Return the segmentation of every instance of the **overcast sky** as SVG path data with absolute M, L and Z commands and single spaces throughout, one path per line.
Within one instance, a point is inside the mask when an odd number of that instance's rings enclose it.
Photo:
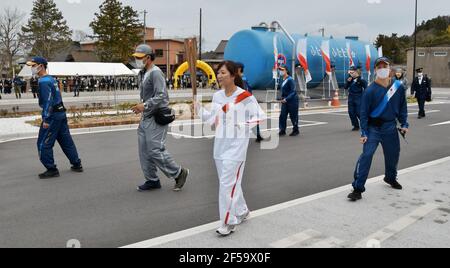
M 221 39 L 228 39 L 236 32 L 250 27 L 264 21 L 269 23 L 274 20 L 279 20 L 292 33 L 302 33 L 319 34 L 318 29 L 325 27 L 326 36 L 342 37 L 349 35 L 357 35 L 363 40 L 373 42 L 379 33 L 388 34 L 395 33 L 402 34 L 412 34 L 414 27 L 414 0 L 276 0 L 148 0 L 122 0 L 123 4 L 130 5 L 135 9 L 140 11 L 146 9 L 149 13 L 147 20 L 147 25 L 157 28 L 156 37 L 184 37 L 198 34 L 199 8 L 203 8 L 203 33 L 205 41 L 204 46 L 205 50 L 214 50 Z M 89 25 L 103 0 L 54 0 L 73 30 L 80 30 L 91 33 Z M 437 0 L 429 1 L 419 0 L 419 22 L 441 15 L 450 15 L 450 0 Z M 16 7 L 29 15 L 32 7 L 32 0 L 1 0 L 1 6 Z

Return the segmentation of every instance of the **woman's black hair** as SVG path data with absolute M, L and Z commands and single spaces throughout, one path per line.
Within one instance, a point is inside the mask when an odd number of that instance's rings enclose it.
M 235 85 L 241 88 L 244 88 L 244 83 L 241 77 L 238 72 L 239 67 L 238 66 L 235 62 L 231 61 L 222 61 L 224 62 L 220 63 L 217 69 L 217 73 L 222 67 L 226 66 L 224 67 L 229 71 L 231 76 L 235 77 L 234 81 Z

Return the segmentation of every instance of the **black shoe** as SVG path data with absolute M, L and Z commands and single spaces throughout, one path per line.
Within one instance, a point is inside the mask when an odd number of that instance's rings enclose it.
M 71 171 L 78 173 L 82 173 L 84 171 L 82 165 L 80 164 L 81 165 L 76 165 L 71 167 Z
M 300 134 L 300 132 L 298 131 L 294 131 L 288 136 L 293 137 L 301 135 Z
M 262 136 L 258 136 L 256 140 L 257 143 L 259 143 L 265 140 L 264 139 Z
M 279 136 L 286 136 L 286 132 L 284 131 L 280 131 L 279 134 Z
M 160 181 L 146 181 L 144 185 L 138 186 L 137 190 L 141 192 L 154 190 L 159 189 L 161 189 L 161 186 Z
M 355 127 L 351 130 L 355 132 L 357 131 L 360 131 L 360 128 L 359 127 Z
M 187 169 L 182 168 L 180 175 L 175 180 L 176 183 L 173 189 L 173 191 L 177 192 L 181 191 L 181 190 L 185 184 L 190 171 Z
M 348 195 L 348 199 L 349 199 L 354 202 L 355 202 L 362 199 L 362 193 L 360 191 L 354 190 L 353 192 Z
M 41 174 L 39 174 L 39 178 L 42 179 L 48 179 L 60 177 L 60 173 L 59 173 L 58 169 L 51 169 L 53 170 L 48 170 L 45 172 Z
M 385 182 L 391 186 L 393 188 L 397 190 L 402 190 L 403 188 L 401 184 L 399 184 L 397 180 L 391 181 L 390 181 L 386 178 L 384 178 L 384 182 Z

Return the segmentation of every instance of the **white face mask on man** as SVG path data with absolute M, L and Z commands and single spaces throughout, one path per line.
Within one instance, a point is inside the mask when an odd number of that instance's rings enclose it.
M 41 70 L 39 65 L 35 66 L 34 65 L 31 69 L 32 74 L 33 76 L 37 76 Z
M 135 59 L 135 62 L 138 69 L 143 69 L 146 65 L 145 59 L 147 58 L 142 58 L 144 59 Z
M 381 69 L 377 69 L 376 73 L 378 78 L 382 79 L 386 79 L 389 78 L 391 70 L 390 68 L 383 68 Z

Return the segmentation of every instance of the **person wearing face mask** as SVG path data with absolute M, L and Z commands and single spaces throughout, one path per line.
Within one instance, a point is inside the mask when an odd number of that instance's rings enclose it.
M 42 124 L 40 128 L 37 144 L 40 159 L 47 171 L 39 175 L 40 179 L 47 179 L 61 176 L 60 175 L 54 160 L 53 153 L 53 148 L 57 140 L 72 166 L 71 170 L 78 173 L 83 172 L 83 168 L 77 150 L 70 133 L 65 109 L 59 87 L 55 79 L 47 73 L 47 60 L 41 57 L 35 57 L 26 64 L 31 67 L 33 76 L 38 76 L 39 80 L 38 84 L 39 90 L 39 105 L 42 109 Z
M 175 180 L 175 185 L 173 191 L 180 192 L 186 182 L 190 170 L 180 167 L 166 149 L 166 140 L 168 129 L 168 125 L 161 125 L 156 122 L 155 116 L 159 109 L 169 107 L 169 97 L 163 72 L 154 64 L 155 56 L 152 48 L 146 44 L 142 44 L 137 47 L 133 56 L 135 58 L 137 67 L 142 70 L 139 75 L 141 81 L 140 88 L 140 97 L 142 102 L 136 106 L 132 107 L 132 111 L 137 114 L 142 114 L 142 118 L 138 130 L 138 141 L 140 162 L 145 178 L 146 182 L 137 188 L 138 191 L 149 191 L 162 188 L 157 172 L 158 167 L 169 179 Z
M 414 95 L 418 102 L 419 108 L 418 120 L 426 117 L 425 108 L 425 102 L 427 101 L 431 101 L 431 93 L 432 95 L 431 86 L 431 81 L 423 72 L 423 70 L 424 69 L 420 68 L 416 70 L 417 74 L 417 76 L 414 80 L 411 89 L 411 95 Z
M 279 67 L 279 68 L 283 81 L 281 84 L 281 101 L 282 105 L 281 110 L 279 126 L 280 129 L 279 136 L 286 136 L 287 120 L 289 114 L 293 127 L 293 132 L 289 135 L 293 137 L 300 135 L 298 122 L 299 120 L 299 98 L 296 90 L 296 86 L 294 80 L 290 75 L 286 67 L 283 65 Z
M 356 167 L 354 174 L 353 191 L 348 197 L 351 201 L 356 201 L 362 199 L 362 193 L 366 192 L 365 186 L 369 173 L 373 157 L 380 143 L 382 144 L 385 161 L 385 176 L 384 181 L 393 188 L 399 190 L 404 189 L 397 180 L 397 170 L 400 154 L 400 150 L 399 129 L 405 136 L 409 129 L 406 91 L 403 85 L 400 81 L 393 81 L 390 76 L 391 68 L 391 61 L 385 57 L 381 57 L 375 61 L 375 68 L 377 77 L 374 83 L 371 84 L 363 94 L 361 108 L 361 136 L 360 141 L 363 145 L 363 152 L 358 161 Z M 400 124 L 400 128 L 397 127 L 397 120 Z
M 410 88 L 409 87 L 408 81 L 406 77 L 406 75 L 403 69 L 401 68 L 397 68 L 395 71 L 394 81 L 398 81 L 402 82 L 403 85 L 406 91 Z
M 345 89 L 349 91 L 348 102 L 348 111 L 353 127 L 352 131 L 360 131 L 360 114 L 361 100 L 363 92 L 367 88 L 368 84 L 363 78 L 362 80 L 359 70 L 355 66 L 351 66 L 349 72 L 349 77 L 345 86 Z

